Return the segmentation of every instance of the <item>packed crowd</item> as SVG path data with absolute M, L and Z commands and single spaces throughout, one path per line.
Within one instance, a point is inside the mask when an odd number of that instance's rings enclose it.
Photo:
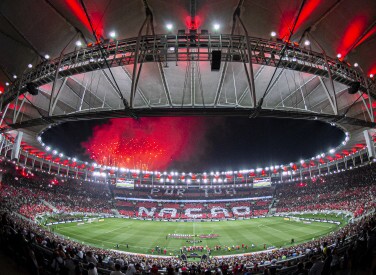
M 0 185 L 0 193 L 2 201 L 11 210 L 33 220 L 38 214 L 52 212 L 62 213 L 67 212 L 111 213 L 113 207 L 111 194 L 106 185 L 94 184 L 64 180 L 57 180 L 53 178 L 46 183 L 40 183 L 39 178 L 44 176 L 36 174 L 31 177 L 18 177 L 13 174 L 9 173 L 3 175 L 3 179 Z
M 203 185 L 199 187 L 191 187 L 183 186 L 179 188 L 172 186 L 155 185 L 152 187 L 145 187 L 142 185 L 135 185 L 135 189 L 115 188 L 113 190 L 115 197 L 134 197 L 146 199 L 173 200 L 195 200 L 216 199 L 241 198 L 248 198 L 269 196 L 273 196 L 274 188 L 266 187 L 268 188 L 253 188 L 249 186 L 242 187 L 231 185 L 222 186 L 220 185 Z
M 174 203 L 127 201 L 117 200 L 116 206 L 120 214 L 129 217 L 149 218 L 162 219 L 189 219 L 193 218 L 208 219 L 241 218 L 239 217 L 247 218 L 255 216 L 262 216 L 267 214 L 269 210 L 269 206 L 272 200 L 260 200 L 241 202 L 213 203 L 184 203 L 178 204 Z
M 376 208 L 376 173 L 375 164 L 361 167 L 341 173 L 329 175 L 329 176 L 314 178 L 303 183 L 290 183 L 277 186 L 276 193 L 276 204 L 277 212 L 306 211 L 335 210 L 339 210 L 352 212 L 355 217 L 359 216 L 368 211 Z
M 202 203 L 164 202 L 145 199 L 144 201 L 133 201 L 134 196 L 128 193 L 129 197 L 117 199 L 116 192 L 124 192 L 124 189 L 114 189 L 104 184 L 89 183 L 66 179 L 57 179 L 52 176 L 36 172 L 31 176 L 22 176 L 12 173 L 4 174 L 0 189 L 1 198 L 11 210 L 29 218 L 34 219 L 38 214 L 51 212 L 60 213 L 82 212 L 93 213 L 114 213 L 113 209 L 117 209 L 119 214 L 130 217 L 165 219 L 188 219 L 192 218 L 213 219 L 249 217 L 266 215 L 270 208 L 275 208 L 277 212 L 335 210 L 349 211 L 356 217 L 376 208 L 376 170 L 373 165 L 365 166 L 344 172 L 323 177 L 317 177 L 303 182 L 278 184 L 275 188 L 269 189 L 267 194 L 264 188 L 246 192 L 253 195 L 261 194 L 265 195 L 275 191 L 274 199 L 259 199 L 243 201 L 230 201 L 234 197 L 228 197 L 229 201 L 216 203 L 212 202 Z M 244 188 L 235 189 L 229 190 L 225 189 L 214 191 L 221 195 L 229 191 L 231 195 L 238 195 L 245 192 Z M 144 192 L 166 194 L 167 190 L 152 188 L 141 188 Z M 201 189 L 183 191 L 191 199 L 198 194 L 204 194 Z M 125 192 L 139 192 L 134 190 L 128 190 Z
M 250 272 L 256 273 L 262 271 L 267 272 L 289 268 L 307 270 L 317 269 L 324 274 L 328 274 L 332 271 L 340 268 L 357 267 L 370 259 L 369 254 L 375 246 L 376 240 L 375 230 L 376 222 L 376 215 L 366 217 L 352 224 L 347 225 L 339 230 L 317 240 L 291 247 L 275 249 L 265 252 L 224 257 L 204 257 L 200 263 L 187 262 L 185 257 L 159 257 L 148 255 L 125 254 L 107 250 L 86 246 L 68 239 L 64 239 L 40 228 L 34 223 L 20 219 L 6 211 L 2 213 L 0 228 L 1 243 L 3 248 L 10 246 L 17 249 L 14 253 L 25 253 L 25 249 L 29 259 L 30 270 L 35 270 L 34 275 L 43 268 L 51 271 L 55 274 L 82 274 L 83 269 L 95 269 L 107 274 L 112 270 L 124 271 L 128 274 L 156 274 L 162 271 L 168 274 L 172 271 L 179 272 L 183 274 L 209 274 L 213 272 L 217 274 L 244 274 Z M 133 273 L 127 273 L 131 268 Z

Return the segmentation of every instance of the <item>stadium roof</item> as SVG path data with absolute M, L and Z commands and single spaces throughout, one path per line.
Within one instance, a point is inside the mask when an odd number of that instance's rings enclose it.
M 36 0 L 32 1 L 4 0 L 0 7 L 0 61 L 0 90 L 4 91 L 3 102 L 4 127 L 24 128 L 23 145 L 42 149 L 37 137 L 46 126 L 65 121 L 106 117 L 194 114 L 223 115 L 274 116 L 322 120 L 342 128 L 350 134 L 351 138 L 341 150 L 350 150 L 363 147 L 365 143 L 362 130 L 374 126 L 373 109 L 376 92 L 374 82 L 369 76 L 376 73 L 376 2 L 369 0 L 350 1 L 296 0 L 275 1 L 267 0 L 242 1 L 234 0 L 219 1 L 195 0 L 176 1 L 134 0 L 127 1 L 113 0 Z M 39 87 L 39 95 L 33 96 L 27 93 L 17 99 L 10 97 L 9 93 L 16 95 L 18 90 L 25 91 L 26 79 Z M 222 49 L 222 63 L 219 71 L 212 71 L 210 61 L 211 50 Z M 324 50 L 334 71 L 333 87 L 328 74 L 323 71 L 325 57 Z M 202 43 L 197 36 L 187 35 L 178 42 L 179 29 L 186 33 L 196 27 L 202 36 Z M 355 81 L 360 81 L 363 93 L 349 94 L 348 87 Z M 53 69 L 59 67 L 60 57 L 68 55 L 54 85 L 52 81 L 55 77 Z M 252 68 L 247 65 L 247 43 L 251 44 Z M 133 46 L 140 50 L 138 67 L 134 70 L 135 55 Z M 124 51 L 117 60 L 112 50 L 118 46 Z M 253 69 L 255 98 L 248 77 Z M 104 53 L 120 62 L 104 61 Z M 95 46 L 96 39 L 92 29 L 104 46 Z M 183 59 L 184 51 L 190 48 L 189 58 Z M 236 7 L 240 8 L 240 19 L 233 16 L 237 14 Z M 242 23 L 251 39 L 247 41 Z M 273 55 L 286 54 L 277 60 Z M 52 87 L 54 91 L 53 99 L 50 103 Z M 81 41 L 82 47 L 77 46 L 76 41 Z M 270 37 L 273 31 L 277 37 Z M 22 75 L 25 82 L 19 81 Z M 42 67 L 45 72 L 39 74 Z M 10 134 L 15 135 L 14 129 Z

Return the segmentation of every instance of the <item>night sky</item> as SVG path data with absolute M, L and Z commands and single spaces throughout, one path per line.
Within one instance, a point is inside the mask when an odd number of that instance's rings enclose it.
M 213 117 L 196 118 L 205 125 L 203 137 L 199 141 L 192 137 L 190 143 L 199 143 L 191 153 L 189 159 L 182 160 L 172 157 L 167 169 L 190 172 L 238 170 L 286 164 L 315 156 L 339 145 L 345 137 L 343 132 L 337 128 L 321 122 L 299 120 L 268 118 L 261 118 L 251 119 L 244 117 Z M 44 143 L 58 149 L 66 155 L 86 161 L 90 161 L 81 143 L 88 140 L 93 134 L 93 127 L 106 124 L 108 120 L 96 120 L 94 121 L 70 122 L 54 127 L 46 132 L 42 137 Z

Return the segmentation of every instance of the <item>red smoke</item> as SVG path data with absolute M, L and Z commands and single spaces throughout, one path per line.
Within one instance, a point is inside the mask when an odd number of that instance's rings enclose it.
M 166 117 L 162 118 L 142 118 L 138 120 L 126 118 L 122 119 L 112 119 L 106 124 L 94 127 L 92 138 L 82 144 L 90 158 L 100 164 L 110 166 L 118 166 L 132 169 L 151 170 L 163 170 L 167 168 L 172 161 L 188 160 L 198 153 L 199 145 L 202 145 L 204 134 L 204 121 L 196 117 Z

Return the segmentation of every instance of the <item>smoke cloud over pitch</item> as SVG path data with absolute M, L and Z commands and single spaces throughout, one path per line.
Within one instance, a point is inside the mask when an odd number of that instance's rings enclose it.
M 164 117 L 162 118 L 142 118 L 137 120 L 128 118 L 120 119 L 112 119 L 106 124 L 96 126 L 93 131 L 93 135 L 85 142 L 82 144 L 90 158 L 98 163 L 103 165 L 124 167 L 132 169 L 153 170 L 160 170 L 167 169 L 172 162 L 188 161 L 195 158 L 203 152 L 203 148 L 206 143 L 205 136 L 207 120 L 197 117 Z

